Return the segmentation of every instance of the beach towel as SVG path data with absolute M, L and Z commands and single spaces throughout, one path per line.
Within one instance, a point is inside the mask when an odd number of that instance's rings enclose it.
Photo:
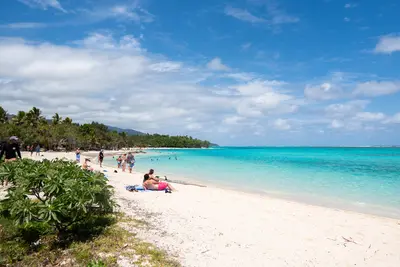
M 126 186 L 126 190 L 131 191 L 149 191 L 151 190 L 146 190 L 143 186 L 139 185 L 135 185 L 133 186 Z

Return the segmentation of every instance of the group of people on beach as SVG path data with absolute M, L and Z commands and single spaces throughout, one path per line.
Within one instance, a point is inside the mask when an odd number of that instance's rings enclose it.
M 132 171 L 135 165 L 135 158 L 131 151 L 130 153 L 121 155 L 116 159 L 117 163 L 117 168 L 122 170 L 124 173 L 126 169 L 126 165 L 127 167 L 128 165 L 129 173 L 132 173 Z M 115 158 L 114 156 L 113 158 Z

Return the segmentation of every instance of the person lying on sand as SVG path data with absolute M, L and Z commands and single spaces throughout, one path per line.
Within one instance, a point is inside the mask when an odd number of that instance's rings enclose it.
M 143 187 L 147 189 L 148 190 L 156 190 L 161 191 L 163 190 L 176 191 L 176 189 L 166 182 L 160 182 L 158 179 L 158 181 L 152 178 L 151 178 L 149 174 L 145 174 L 144 177 Z

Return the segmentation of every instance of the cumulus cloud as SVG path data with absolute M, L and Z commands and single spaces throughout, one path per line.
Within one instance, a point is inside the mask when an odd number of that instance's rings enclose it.
M 232 78 L 232 79 L 240 81 L 249 81 L 254 79 L 255 77 L 256 76 L 252 73 L 249 73 L 241 72 L 239 73 L 229 73 L 224 75 L 224 77 Z
M 27 5 L 32 8 L 40 8 L 44 10 L 48 9 L 49 7 L 52 8 L 62 11 L 62 12 L 67 13 L 67 12 L 62 6 L 59 2 L 58 0 L 17 0 L 20 2 Z
M 400 91 L 400 82 L 396 81 L 397 82 L 389 81 L 368 81 L 370 82 L 360 83 L 355 87 L 354 94 L 356 95 L 360 95 L 373 97 L 378 96 L 392 94 Z
M 400 51 L 400 36 L 396 35 L 389 35 L 385 36 L 381 36 L 376 46 L 374 51 L 377 53 L 389 54 Z
M 400 124 L 400 113 L 397 113 L 392 116 L 386 119 L 383 123 L 388 124 Z
M 213 59 L 207 64 L 207 66 L 210 70 L 221 71 L 226 71 L 230 70 L 230 68 L 222 63 L 222 60 L 219 58 L 217 57 Z
M 280 130 L 289 130 L 291 129 L 291 125 L 289 124 L 287 120 L 281 119 L 276 119 L 274 122 L 274 128 Z
M 113 39 L 108 36 L 90 34 L 87 39 L 77 42 L 77 46 L 73 47 L 43 43 L 15 42 L 9 41 L 0 43 L 0 77 L 9 82 L 0 82 L 0 96 L 3 105 L 12 113 L 20 109 L 27 109 L 34 105 L 42 108 L 47 115 L 57 112 L 81 122 L 94 120 L 125 127 L 136 127 L 143 130 L 155 131 L 167 126 L 172 131 L 179 129 L 198 129 L 204 122 L 210 126 L 223 119 L 217 115 L 234 109 L 228 96 L 213 95 L 211 91 L 191 81 L 197 79 L 199 73 L 193 71 L 177 62 L 160 60 L 138 49 L 138 44 L 129 36 Z M 192 116 L 191 128 L 183 119 Z M 94 35 L 97 43 L 92 43 Z
M 366 100 L 353 100 L 355 101 L 351 101 L 344 103 L 338 103 L 329 105 L 325 108 L 325 112 L 328 117 L 341 118 L 347 118 L 351 116 L 353 116 L 357 113 L 363 111 L 370 102 Z
M 362 121 L 380 121 L 384 119 L 386 117 L 385 114 L 384 114 L 380 112 L 376 113 L 370 112 L 360 112 L 355 115 L 354 119 Z
M 305 97 L 309 99 L 316 100 L 327 100 L 339 98 L 341 96 L 342 92 L 341 88 L 339 86 L 326 82 L 328 83 L 323 83 L 319 85 L 306 85 L 304 92 Z

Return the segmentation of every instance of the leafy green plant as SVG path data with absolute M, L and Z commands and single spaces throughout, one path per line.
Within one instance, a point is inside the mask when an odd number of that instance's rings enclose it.
M 20 161 L 5 163 L 0 165 L 0 182 L 7 178 L 13 185 L 8 189 L 6 198 L 0 202 L 0 214 L 5 217 L 10 219 L 19 225 L 27 226 L 33 223 L 45 223 L 56 230 L 60 239 L 65 232 L 75 224 L 89 220 L 95 216 L 111 213 L 116 204 L 112 199 L 113 192 L 112 187 L 107 184 L 103 174 L 89 172 L 78 167 L 75 163 L 59 160 L 49 161 L 44 159 L 42 162 L 25 159 Z
M 105 262 L 104 264 L 103 261 L 100 260 L 96 261 L 98 260 L 93 260 L 86 266 L 89 267 L 106 267 L 106 266 Z

